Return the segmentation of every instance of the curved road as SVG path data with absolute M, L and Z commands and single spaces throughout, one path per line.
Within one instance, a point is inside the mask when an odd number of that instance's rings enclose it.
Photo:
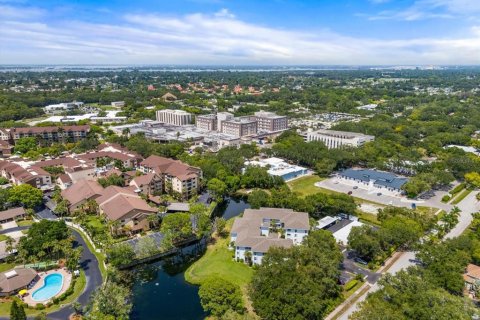
M 79 233 L 75 230 L 71 229 L 73 234 L 75 238 L 74 245 L 75 247 L 80 246 L 84 247 L 80 263 L 80 265 L 84 272 L 86 277 L 86 286 L 83 293 L 79 297 L 77 301 L 84 306 L 87 305 L 88 301 L 94 290 L 98 288 L 102 283 L 102 276 L 100 270 L 98 266 L 98 261 L 94 254 L 90 251 L 87 245 L 84 240 Z M 69 305 L 61 309 L 52 313 L 48 314 L 48 319 L 57 320 L 63 320 L 68 319 L 69 315 L 74 312 L 72 307 Z

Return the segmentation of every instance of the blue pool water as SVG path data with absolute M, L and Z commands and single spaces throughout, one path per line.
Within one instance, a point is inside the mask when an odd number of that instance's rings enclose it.
M 54 273 L 45 277 L 43 286 L 35 291 L 32 295 L 32 299 L 36 301 L 42 301 L 49 300 L 60 292 L 63 284 L 63 275 L 58 273 Z

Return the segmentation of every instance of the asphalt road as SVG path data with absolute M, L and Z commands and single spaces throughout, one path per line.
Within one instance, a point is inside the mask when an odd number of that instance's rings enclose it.
M 72 230 L 75 240 L 74 245 L 75 247 L 80 246 L 84 248 L 80 262 L 80 266 L 85 273 L 87 282 L 84 292 L 80 295 L 77 301 L 84 306 L 88 303 L 89 299 L 92 294 L 102 283 L 102 278 L 101 273 L 99 267 L 99 263 L 95 256 L 89 249 L 87 245 L 84 240 L 78 232 L 74 230 Z M 73 310 L 71 306 L 67 306 L 57 311 L 49 314 L 48 315 L 48 319 L 57 320 L 63 320 L 68 319 L 69 315 L 73 313 Z
M 376 283 L 381 276 L 381 273 L 377 273 L 361 267 L 354 261 L 353 257 L 351 257 L 352 253 L 352 252 L 348 250 L 344 250 L 343 253 L 344 259 L 342 265 L 344 270 L 350 273 L 359 274 L 361 274 L 365 276 L 367 281 L 372 284 Z
M 471 214 L 480 211 L 480 203 L 476 199 L 477 191 L 470 193 L 467 197 L 460 202 L 457 206 L 462 210 L 459 217 L 459 222 L 444 238 L 452 238 L 460 236 L 467 227 L 469 226 L 473 219 Z M 415 258 L 415 252 L 404 252 L 387 271 L 389 273 L 394 274 L 399 271 L 408 267 L 414 265 L 410 260 Z M 336 319 L 343 320 L 348 320 L 349 316 L 358 309 L 358 306 L 360 302 L 364 301 L 368 294 L 379 289 L 378 283 L 376 283 L 364 294 L 341 315 Z
M 17 231 L 27 230 L 26 229 L 30 228 L 30 226 L 17 226 L 17 227 L 6 229 L 4 229 L 0 230 L 0 234 L 5 234 Z

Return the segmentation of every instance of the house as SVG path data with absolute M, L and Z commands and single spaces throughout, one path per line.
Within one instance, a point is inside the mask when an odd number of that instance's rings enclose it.
M 392 173 L 368 169 L 347 169 L 338 173 L 338 177 L 341 182 L 350 185 L 356 186 L 360 188 L 368 190 L 373 193 L 378 192 L 394 195 L 398 195 L 403 193 L 402 188 L 403 185 L 408 182 L 408 178 L 402 177 Z
M 3 211 L 0 212 L 0 224 L 24 218 L 26 215 L 25 209 L 22 207 L 17 207 L 19 208 L 14 208 Z
M 468 264 L 464 273 L 463 276 L 465 283 L 466 289 L 475 296 L 475 288 L 476 286 L 480 286 L 480 266 L 479 266 L 472 264 Z
M 246 209 L 242 217 L 235 220 L 231 230 L 231 241 L 235 248 L 235 258 L 238 260 L 255 264 L 261 264 L 263 257 L 270 247 L 281 247 L 288 248 L 292 246 L 301 244 L 310 231 L 310 226 L 308 213 L 302 212 L 296 212 L 291 209 L 264 208 L 258 209 Z
M 162 96 L 161 99 L 166 102 L 169 102 L 177 100 L 177 97 L 174 95 L 168 92 Z
M 147 174 L 135 177 L 130 181 L 129 185 L 134 187 L 140 192 L 146 195 L 153 195 L 162 192 L 163 187 L 163 183 L 161 177 L 157 174 L 153 172 L 146 173 Z
M 350 217 L 350 219 L 338 219 L 335 223 L 330 225 L 326 230 L 332 232 L 333 236 L 338 243 L 345 246 L 348 244 L 348 237 L 351 232 L 353 227 L 359 227 L 364 225 L 362 222 L 358 221 L 358 217 Z
M 34 281 L 38 279 L 38 276 L 36 271 L 30 268 L 22 268 L 18 267 L 18 268 L 13 269 L 6 272 L 0 273 L 0 296 L 9 296 L 13 295 L 17 293 L 21 290 L 26 288 Z
M 8 141 L 2 140 L 0 138 L 0 157 L 6 158 L 11 156 L 13 152 L 13 147 Z
M 69 204 L 69 211 L 73 211 L 75 210 L 84 204 L 89 200 L 93 200 L 99 197 L 103 194 L 103 189 L 96 181 L 90 180 L 80 180 L 61 192 L 63 199 L 67 200 Z
M 129 188 L 123 188 L 116 186 L 109 186 L 103 190 L 102 195 L 95 200 L 98 205 L 100 214 L 105 216 L 109 221 L 118 221 L 118 228 L 127 228 L 133 233 L 149 230 L 149 223 L 147 217 L 157 213 L 157 209 L 148 205 L 146 201 Z
M 13 184 L 17 185 L 24 184 L 29 184 L 37 188 L 44 190 L 52 189 L 53 187 L 52 183 L 51 176 L 48 172 L 39 167 L 23 161 L 14 162 L 12 161 L 0 161 L 0 175 L 5 178 L 9 180 Z
M 64 190 L 71 186 L 74 183 L 68 174 L 62 174 L 58 176 L 56 180 L 56 184 L 60 187 L 61 190 Z
M 163 190 L 161 191 L 171 194 L 178 194 L 183 199 L 187 199 L 196 194 L 197 194 L 202 176 L 202 171 L 198 168 L 190 166 L 179 161 L 166 158 L 154 155 L 150 156 L 140 163 L 140 170 L 145 173 L 153 172 L 160 176 L 163 182 Z

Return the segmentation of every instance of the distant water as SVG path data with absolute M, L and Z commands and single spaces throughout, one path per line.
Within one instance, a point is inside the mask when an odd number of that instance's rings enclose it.
M 183 249 L 181 254 L 169 259 L 137 267 L 134 271 L 136 279 L 135 283 L 132 289 L 134 306 L 131 315 L 131 320 L 199 320 L 203 319 L 208 315 L 203 311 L 198 294 L 199 287 L 186 282 L 184 278 L 184 272 L 190 264 L 200 257 L 205 249 L 203 245 L 193 245 Z M 214 216 L 220 216 L 229 219 L 242 213 L 246 208 L 250 208 L 250 205 L 240 198 L 227 198 L 225 202 L 218 206 L 214 212 Z

